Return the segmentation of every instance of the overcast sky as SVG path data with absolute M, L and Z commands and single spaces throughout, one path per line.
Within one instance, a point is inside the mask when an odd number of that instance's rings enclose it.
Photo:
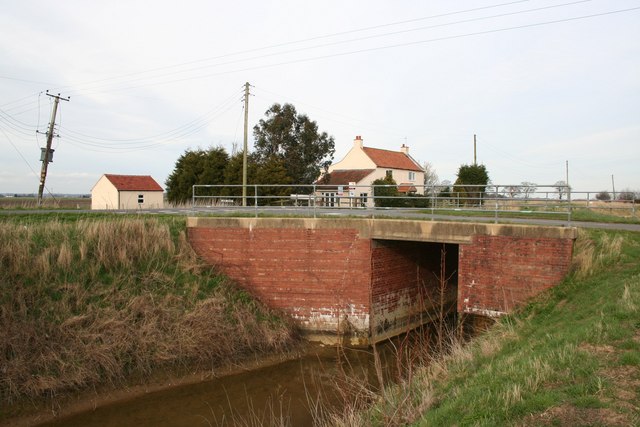
M 172 1 L 0 0 L 0 193 L 37 192 L 44 135 L 50 118 L 52 101 L 44 91 L 72 98 L 60 103 L 54 161 L 49 166 L 47 189 L 56 193 L 88 193 L 103 173 L 152 175 L 162 186 L 184 150 L 221 145 L 231 152 L 235 143 L 242 147 L 243 84 L 252 84 L 249 111 L 250 130 L 273 102 L 290 103 L 336 139 L 336 162 L 348 152 L 356 135 L 362 135 L 365 146 L 396 150 L 405 143 L 415 159 L 432 164 L 441 180 L 454 180 L 459 165 L 473 163 L 473 134 L 477 135 L 477 162 L 485 164 L 494 184 L 517 184 L 527 180 L 542 185 L 565 179 L 565 161 L 569 164 L 569 182 L 575 190 L 590 191 L 610 190 L 614 174 L 616 190 L 640 188 L 640 0 L 555 1 L 535 0 L 421 1 Z

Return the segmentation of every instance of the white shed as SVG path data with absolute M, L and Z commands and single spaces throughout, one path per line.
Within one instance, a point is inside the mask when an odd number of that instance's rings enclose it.
M 91 210 L 128 209 L 156 209 L 164 207 L 163 194 L 163 188 L 150 176 L 104 174 L 93 187 L 91 191 Z

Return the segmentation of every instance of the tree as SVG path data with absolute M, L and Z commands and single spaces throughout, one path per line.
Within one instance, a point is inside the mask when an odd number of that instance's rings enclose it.
M 289 196 L 292 192 L 292 187 L 282 187 L 281 185 L 291 184 L 292 182 L 283 160 L 277 156 L 272 156 L 258 166 L 256 173 L 256 181 L 261 184 L 273 184 L 273 187 L 261 187 L 258 189 L 260 198 L 259 204 L 273 204 L 273 202 L 279 202 L 274 197 L 278 199 Z
M 224 184 L 224 171 L 229 159 L 227 152 L 223 147 L 211 147 L 206 150 L 199 149 L 194 151 L 186 150 L 184 154 L 180 156 L 176 163 L 175 167 L 165 183 L 167 188 L 167 198 L 170 203 L 178 204 L 185 203 L 191 199 L 193 185 L 219 185 Z M 220 189 L 214 188 L 199 192 L 198 195 L 216 195 L 220 194 Z
M 454 192 L 456 192 L 463 201 L 464 205 L 473 204 L 481 205 L 485 193 L 486 187 L 489 182 L 489 176 L 485 166 L 476 164 L 470 165 L 462 164 L 459 169 L 456 182 L 454 184 Z
M 433 195 L 437 193 L 437 186 L 439 182 L 439 179 L 435 169 L 432 164 L 428 162 L 423 162 L 424 180 L 424 184 L 427 188 L 427 192 Z
M 513 185 L 509 186 L 504 187 L 503 191 L 505 195 L 513 199 L 514 198 L 520 194 L 522 190 L 521 186 Z
M 372 181 L 374 199 L 376 207 L 397 207 L 402 205 L 402 199 L 398 199 L 400 194 L 397 187 L 397 184 L 391 176 L 388 176 Z
M 635 199 L 635 193 L 632 191 L 627 189 L 622 191 L 618 193 L 617 198 L 617 200 L 624 201 L 634 201 Z
M 265 113 L 267 119 L 261 119 L 253 129 L 255 141 L 255 152 L 258 163 L 272 162 L 275 157 L 280 160 L 292 182 L 298 184 L 311 184 L 318 178 L 321 170 L 326 170 L 331 163 L 335 150 L 334 139 L 325 132 L 319 132 L 317 123 L 304 114 L 298 114 L 294 106 L 290 104 L 281 105 L 275 102 Z
M 600 201 L 609 201 L 611 200 L 611 196 L 608 191 L 601 191 L 596 195 L 596 199 Z
M 535 183 L 525 181 L 521 183 L 522 193 L 523 193 L 525 198 L 527 199 L 536 192 L 537 188 L 537 184 Z
M 559 180 L 553 185 L 556 189 L 558 192 L 559 199 L 562 200 L 563 196 L 564 194 L 565 196 L 569 190 L 570 192 L 570 188 L 564 180 Z
M 242 196 L 242 187 L 235 187 L 243 184 L 243 152 L 242 151 L 234 153 L 230 158 L 224 170 L 224 184 L 230 186 L 223 189 L 223 194 L 227 196 L 239 197 Z M 247 195 L 254 196 L 254 187 L 249 184 L 257 184 L 256 175 L 258 166 L 253 154 L 249 154 L 247 157 L 247 184 L 250 185 L 247 189 Z

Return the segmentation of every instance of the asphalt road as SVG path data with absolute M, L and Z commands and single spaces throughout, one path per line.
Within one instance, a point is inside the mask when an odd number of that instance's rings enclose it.
M 305 207 L 259 207 L 256 212 L 254 207 L 199 207 L 195 208 L 182 208 L 138 210 L 111 210 L 107 211 L 81 210 L 40 209 L 34 210 L 12 210 L 0 209 L 0 215 L 25 214 L 84 213 L 82 214 L 103 213 L 128 214 L 142 214 L 149 215 L 166 214 L 190 216 L 199 216 L 212 214 L 230 216 L 234 214 L 245 216 L 252 216 L 256 213 L 274 215 L 320 217 L 357 217 L 380 218 L 401 218 L 425 220 L 476 222 L 496 222 L 496 218 L 492 216 L 481 216 L 445 215 L 418 212 L 414 210 L 392 209 L 369 209 L 365 208 L 349 209 L 342 209 L 320 208 L 316 209 Z M 531 218 L 498 218 L 496 223 L 505 224 L 513 224 L 608 229 L 640 232 L 640 224 L 604 223 Z

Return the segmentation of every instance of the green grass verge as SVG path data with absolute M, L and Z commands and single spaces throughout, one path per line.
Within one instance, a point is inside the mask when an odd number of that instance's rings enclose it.
M 351 425 L 497 426 L 503 425 L 640 425 L 640 262 L 640 233 L 581 231 L 576 247 L 574 271 L 563 283 L 517 313 L 502 319 L 487 331 L 464 345 L 454 343 L 449 354 L 416 371 L 409 380 L 387 389 L 374 405 L 356 414 L 351 413 L 334 424 Z

